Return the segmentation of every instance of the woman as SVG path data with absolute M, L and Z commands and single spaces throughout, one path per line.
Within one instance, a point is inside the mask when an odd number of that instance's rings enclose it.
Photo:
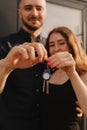
M 57 27 L 50 32 L 48 36 L 46 46 L 48 53 L 49 57 L 47 60 L 47 65 L 43 77 L 45 82 L 43 86 L 42 105 L 42 130 L 80 130 L 80 124 L 79 126 L 80 120 L 82 118 L 77 117 L 77 113 L 75 109 L 76 107 L 75 101 L 76 102 L 78 100 L 81 107 L 85 115 L 87 115 L 87 57 L 77 37 L 69 28 L 65 27 Z M 49 76 L 50 74 L 48 70 L 48 65 L 51 69 L 51 75 L 50 77 L 46 75 L 47 72 Z M 46 78 L 48 77 L 49 79 Z

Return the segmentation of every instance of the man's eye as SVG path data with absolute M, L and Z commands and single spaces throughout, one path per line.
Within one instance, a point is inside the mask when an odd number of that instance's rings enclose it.
M 27 5 L 25 7 L 24 5 L 24 10 L 32 10 L 32 6 L 30 5 L 31 6 Z
M 36 8 L 38 11 L 42 11 L 44 9 L 40 6 L 38 6 Z
M 26 7 L 25 10 L 32 10 L 32 8 L 28 7 Z

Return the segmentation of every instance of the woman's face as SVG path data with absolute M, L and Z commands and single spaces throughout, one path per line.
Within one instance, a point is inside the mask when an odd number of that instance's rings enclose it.
M 50 55 L 52 55 L 57 52 L 68 51 L 69 53 L 69 49 L 66 39 L 59 33 L 55 33 L 51 34 L 51 35 L 49 39 L 49 49 Z

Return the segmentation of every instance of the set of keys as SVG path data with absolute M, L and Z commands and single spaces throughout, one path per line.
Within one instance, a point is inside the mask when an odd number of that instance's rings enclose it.
M 51 72 L 49 67 L 46 62 L 44 62 L 45 66 L 45 68 L 42 76 L 44 80 L 49 80 L 51 75 Z
M 52 73 L 56 71 L 55 67 L 54 69 L 51 69 L 46 62 L 44 62 L 45 67 L 44 71 L 42 75 L 43 79 L 43 92 L 47 91 L 46 92 L 48 95 L 49 93 L 49 83 L 48 82 L 50 78 Z

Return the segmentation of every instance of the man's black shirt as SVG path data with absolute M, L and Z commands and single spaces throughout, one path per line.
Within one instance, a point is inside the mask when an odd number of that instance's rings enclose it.
M 40 130 L 40 99 L 42 88 L 43 79 L 42 78 L 42 73 L 44 68 L 43 63 L 40 63 L 31 68 L 25 69 L 15 69 L 9 76 L 7 80 L 5 85 L 4 90 L 0 96 L 0 130 Z M 16 33 L 0 39 L 0 59 L 4 58 L 8 53 L 13 46 L 17 45 L 22 44 L 25 42 L 31 42 L 31 36 L 30 34 L 26 32 L 21 28 L 19 32 Z M 37 41 L 39 41 L 43 43 L 45 40 L 42 36 L 38 36 Z

